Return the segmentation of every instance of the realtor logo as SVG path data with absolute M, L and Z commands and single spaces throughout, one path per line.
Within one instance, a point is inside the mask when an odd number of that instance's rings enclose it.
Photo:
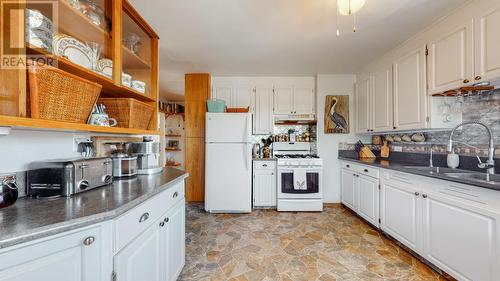
M 0 36 L 0 69 L 25 69 L 31 64 L 47 64 L 56 66 L 57 61 L 50 56 L 44 55 L 52 52 L 52 44 L 53 36 L 57 30 L 58 0 L 52 0 L 41 1 L 37 0 L 0 0 L 1 25 Z

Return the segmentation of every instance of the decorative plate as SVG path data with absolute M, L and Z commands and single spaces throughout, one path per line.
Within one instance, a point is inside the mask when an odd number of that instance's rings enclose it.
M 105 76 L 110 78 L 112 77 L 113 67 L 113 61 L 109 59 L 105 58 L 101 59 L 97 62 L 97 71 Z
M 74 63 L 84 67 L 88 69 L 92 69 L 92 65 L 91 54 L 92 52 L 90 48 L 82 42 L 68 35 L 62 34 L 58 34 L 54 37 L 53 46 L 53 50 L 55 55 L 66 58 Z

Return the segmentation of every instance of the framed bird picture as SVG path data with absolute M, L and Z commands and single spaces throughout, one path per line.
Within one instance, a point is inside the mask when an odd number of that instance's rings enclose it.
M 324 130 L 325 134 L 347 134 L 350 132 L 349 119 L 349 95 L 327 95 L 326 98 L 325 107 Z

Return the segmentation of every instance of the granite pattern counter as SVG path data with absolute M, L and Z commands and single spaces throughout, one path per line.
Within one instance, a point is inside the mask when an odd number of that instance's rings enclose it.
M 67 198 L 21 198 L 14 205 L 0 210 L 0 249 L 78 228 L 115 218 L 188 177 L 187 172 L 173 168 L 165 168 L 161 174 L 146 176 L 138 176 L 131 179 L 117 180 L 111 185 L 106 186 Z
M 373 160 L 364 160 L 352 157 L 340 156 L 339 160 L 355 162 L 356 163 L 387 169 L 400 171 L 402 172 L 444 180 L 470 185 L 491 189 L 500 191 L 500 186 L 495 185 L 484 182 L 475 181 L 461 178 L 454 178 L 446 175 L 442 173 L 432 173 L 415 169 L 409 168 L 407 167 L 414 166 L 423 166 L 421 167 L 429 166 L 421 163 L 409 162 L 398 161 L 381 159 L 378 158 Z M 463 170 L 463 172 L 475 172 L 473 171 Z

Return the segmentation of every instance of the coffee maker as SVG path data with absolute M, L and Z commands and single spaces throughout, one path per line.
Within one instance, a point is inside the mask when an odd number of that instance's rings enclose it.
M 149 175 L 158 173 L 162 172 L 163 168 L 159 166 L 160 142 L 154 142 L 150 137 L 144 137 L 143 142 L 131 142 L 126 144 L 127 150 L 129 154 L 133 156 L 137 156 L 137 173 L 143 175 Z

